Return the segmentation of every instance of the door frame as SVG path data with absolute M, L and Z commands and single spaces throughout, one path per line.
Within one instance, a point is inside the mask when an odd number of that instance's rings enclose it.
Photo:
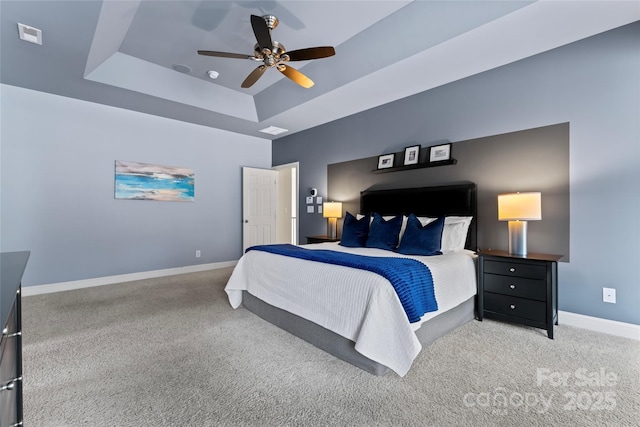
M 271 168 L 280 174 L 283 171 L 295 169 L 295 191 L 292 192 L 292 200 L 284 200 L 278 193 L 277 198 L 276 218 L 282 210 L 281 208 L 285 203 L 288 204 L 295 203 L 295 242 L 291 242 L 294 244 L 299 244 L 299 226 L 300 220 L 299 197 L 300 193 L 299 182 L 300 169 L 299 162 L 292 162 L 290 163 L 274 166 Z

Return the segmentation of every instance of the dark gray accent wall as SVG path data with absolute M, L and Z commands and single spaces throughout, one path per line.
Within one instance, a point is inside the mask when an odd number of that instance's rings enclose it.
M 564 255 L 563 261 L 569 262 L 569 211 L 569 124 L 565 124 L 452 143 L 451 154 L 458 162 L 453 165 L 380 173 L 373 172 L 377 167 L 377 156 L 363 159 L 328 165 L 328 197 L 332 200 L 346 202 L 342 207 L 354 214 L 358 212 L 360 191 L 372 188 L 379 189 L 430 186 L 463 181 L 471 181 L 477 184 L 478 224 L 477 242 L 480 249 L 508 249 L 508 223 L 497 221 L 497 195 L 503 193 L 537 191 L 542 193 L 542 220 L 528 222 L 528 252 L 552 253 Z M 401 165 L 403 152 L 396 153 L 397 165 Z M 423 159 L 428 153 L 428 147 L 421 149 Z M 338 223 L 341 230 L 342 221 Z
M 640 181 L 640 39 L 640 23 L 637 22 L 596 36 L 354 115 L 273 142 L 273 165 L 297 161 L 300 165 L 300 188 L 317 187 L 320 195 L 327 196 L 327 165 L 399 151 L 412 144 L 431 145 L 443 140 L 463 141 L 569 122 L 570 242 L 571 262 L 561 263 L 559 269 L 559 310 L 636 324 L 640 324 L 640 245 L 640 220 L 640 193 L 637 186 Z M 300 214 L 300 236 L 323 234 L 327 224 L 320 215 Z M 617 304 L 602 303 L 602 287 L 617 288 Z

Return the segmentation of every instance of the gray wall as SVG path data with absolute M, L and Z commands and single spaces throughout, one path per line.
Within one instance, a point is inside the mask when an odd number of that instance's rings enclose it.
M 570 235 L 569 219 L 570 207 L 569 184 L 569 124 L 561 124 L 478 139 L 456 142 L 452 144 L 451 155 L 458 163 L 451 165 L 382 173 L 371 173 L 377 166 L 377 156 L 364 159 L 328 165 L 328 194 L 332 200 L 347 202 L 343 207 L 353 213 L 359 212 L 360 191 L 374 186 L 378 189 L 419 187 L 464 181 L 474 182 L 477 186 L 477 244 L 480 249 L 507 249 L 508 239 L 508 223 L 497 221 L 497 194 L 514 192 L 538 191 L 542 193 L 542 221 L 528 221 L 528 251 L 565 255 L 562 261 L 570 262 Z M 396 156 L 396 166 L 402 165 L 404 152 L 398 152 Z M 429 150 L 425 146 L 420 156 L 427 159 Z
M 640 223 L 639 219 L 640 205 L 640 78 L 640 22 L 630 25 L 527 59 L 302 132 L 273 141 L 273 161 L 275 165 L 295 161 L 300 161 L 300 189 L 316 187 L 321 195 L 327 196 L 327 165 L 397 151 L 414 143 L 426 146 L 442 140 L 461 141 L 566 122 L 570 123 L 570 239 L 571 263 L 561 263 L 559 270 L 559 305 L 561 310 L 640 325 Z M 319 215 L 300 214 L 300 236 L 325 233 L 326 224 Z M 618 304 L 602 303 L 603 286 L 616 288 Z
M 24 286 L 37 285 L 225 261 L 236 260 L 241 256 L 241 166 L 271 167 L 271 141 L 78 100 L 2 85 L 1 110 L 1 251 L 28 250 L 32 251 L 23 282 Z M 195 173 L 195 202 L 167 202 L 114 200 L 114 160 L 125 160 L 192 168 Z M 202 250 L 202 258 L 195 258 L 195 249 Z

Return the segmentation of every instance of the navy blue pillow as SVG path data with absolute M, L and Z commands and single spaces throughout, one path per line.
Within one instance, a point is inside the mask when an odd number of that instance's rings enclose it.
M 366 247 L 383 249 L 388 250 L 395 250 L 398 245 L 399 234 L 402 225 L 403 217 L 402 215 L 398 215 L 392 219 L 385 221 L 383 217 L 380 214 L 374 213 L 373 220 L 370 226 L 369 233 L 366 243 Z
M 366 243 L 368 235 L 370 218 L 369 216 L 365 216 L 359 220 L 354 216 L 348 212 L 346 212 L 345 220 L 344 220 L 341 240 L 340 245 L 347 247 L 364 247 Z
M 441 255 L 441 243 L 445 217 L 439 217 L 434 221 L 424 226 L 414 214 L 410 214 L 406 226 L 402 239 L 398 248 L 397 252 L 407 255 L 422 255 L 426 256 L 437 255 Z

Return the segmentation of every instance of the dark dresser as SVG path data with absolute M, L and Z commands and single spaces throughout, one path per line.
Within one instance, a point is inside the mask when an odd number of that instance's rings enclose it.
M 30 252 L 24 252 L 9 252 L 0 254 L 0 320 L 2 324 L 2 334 L 0 340 L 0 427 L 5 427 L 23 426 L 22 371 L 21 289 L 21 282 Z
M 490 250 L 478 251 L 478 319 L 482 321 L 484 317 L 546 329 L 548 337 L 553 340 L 553 328 L 557 321 L 557 261 L 563 257 L 559 255 L 530 253 L 524 256 L 510 254 L 506 251 Z

